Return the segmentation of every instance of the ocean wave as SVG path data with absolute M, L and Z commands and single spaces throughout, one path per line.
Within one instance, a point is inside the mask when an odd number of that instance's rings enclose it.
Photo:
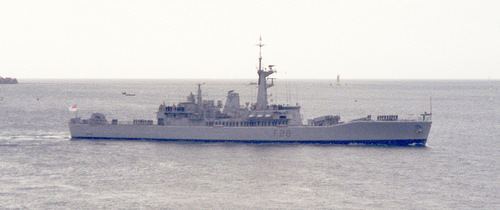
M 69 140 L 70 138 L 69 133 L 65 132 L 45 132 L 21 133 L 23 134 L 15 133 L 10 133 L 2 132 L 4 133 L 0 133 L 0 141 L 18 141 L 29 140 L 27 141 L 36 140 Z M 4 145 L 5 144 L 0 144 L 0 145 Z M 8 144 L 6 145 L 10 145 L 12 144 Z

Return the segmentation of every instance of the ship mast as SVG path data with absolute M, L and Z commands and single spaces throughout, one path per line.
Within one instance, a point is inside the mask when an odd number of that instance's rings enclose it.
M 263 69 L 262 66 L 262 47 L 265 45 L 262 43 L 262 39 L 260 36 L 259 42 L 257 45 L 259 48 L 259 65 L 258 70 L 257 72 L 259 77 L 258 82 L 258 88 L 257 101 L 255 109 L 258 110 L 266 110 L 268 106 L 267 95 L 267 88 L 272 86 L 272 84 L 267 84 L 267 77 L 275 72 L 272 68 L 272 65 L 269 66 L 269 69 Z
M 262 37 L 259 38 L 259 42 L 256 46 L 260 47 L 259 48 L 259 65 L 258 70 L 262 70 L 262 48 L 264 45 L 262 42 Z

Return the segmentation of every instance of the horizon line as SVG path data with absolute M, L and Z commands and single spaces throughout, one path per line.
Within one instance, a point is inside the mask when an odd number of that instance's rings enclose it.
M 28 80 L 255 80 L 255 78 L 95 78 L 91 77 L 87 78 L 49 78 L 51 77 L 43 78 L 23 78 L 21 79 L 17 77 L 10 77 L 19 80 L 27 79 Z M 500 80 L 500 78 L 466 78 L 468 79 L 462 78 L 344 78 L 340 80 L 346 80 L 398 80 L 433 80 L 435 81 L 440 80 L 461 81 L 484 80 L 486 81 L 491 80 Z M 278 80 L 335 80 L 338 78 L 275 78 Z

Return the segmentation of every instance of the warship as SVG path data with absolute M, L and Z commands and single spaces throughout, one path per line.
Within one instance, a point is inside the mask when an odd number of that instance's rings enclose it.
M 238 93 L 232 90 L 228 91 L 224 105 L 222 101 L 206 100 L 202 98 L 202 84 L 197 84 L 197 93 L 188 95 L 186 101 L 171 105 L 161 104 L 158 109 L 156 119 L 136 119 L 131 122 L 123 122 L 116 119 L 108 120 L 103 113 L 94 113 L 88 118 L 84 119 L 76 116 L 69 121 L 69 127 L 72 139 L 125 140 L 150 140 L 173 141 L 208 142 L 267 143 L 363 144 L 378 145 L 417 146 L 425 146 L 432 125 L 431 114 L 426 112 L 417 119 L 401 119 L 396 115 L 390 115 L 368 116 L 344 122 L 338 115 L 327 115 L 309 119 L 305 123 L 302 118 L 300 105 L 268 104 L 268 89 L 275 84 L 268 77 L 276 71 L 273 65 L 269 65 L 267 68 L 262 66 L 262 38 L 258 44 L 259 50 L 258 65 L 257 98 L 255 103 L 242 105 Z

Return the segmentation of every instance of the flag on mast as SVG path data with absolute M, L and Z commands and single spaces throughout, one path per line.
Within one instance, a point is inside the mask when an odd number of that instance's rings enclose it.
M 74 104 L 68 108 L 70 112 L 74 112 L 78 111 L 78 109 L 77 104 Z

